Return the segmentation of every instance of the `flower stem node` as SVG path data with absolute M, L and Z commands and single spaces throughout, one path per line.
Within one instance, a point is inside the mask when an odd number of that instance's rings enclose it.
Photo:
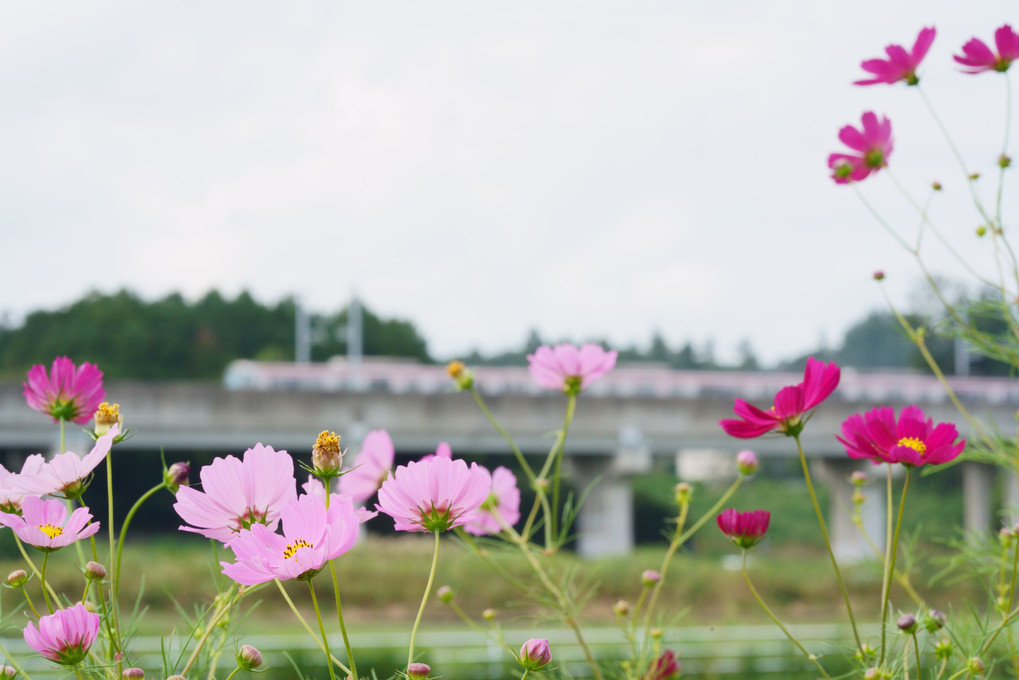
M 759 462 L 758 458 L 754 452 L 750 450 L 743 450 L 738 453 L 736 461 L 739 474 L 745 476 L 753 475 L 759 468 Z
M 617 616 L 623 617 L 628 615 L 630 611 L 630 604 L 626 600 L 620 599 L 614 605 L 614 610 Z
M 455 591 L 448 585 L 444 585 L 437 589 L 436 594 L 441 603 L 447 604 L 451 603 L 455 596 Z
M 861 505 L 865 502 L 866 498 L 865 494 L 858 490 L 856 490 L 852 495 L 851 499 L 855 506 Z
M 530 639 L 522 645 L 519 655 L 519 662 L 526 669 L 530 671 L 539 671 L 551 662 L 551 656 L 548 639 Z
M 474 384 L 474 376 L 472 372 L 468 370 L 463 362 L 454 360 L 447 364 L 447 372 L 456 384 L 459 390 L 470 390 Z
M 19 569 L 14 571 L 13 571 L 7 576 L 6 585 L 13 588 L 18 588 L 23 587 L 25 583 L 29 580 L 29 576 L 25 570 Z
M 895 625 L 903 632 L 907 634 L 914 634 L 917 628 L 917 622 L 915 617 L 911 614 L 906 613 L 900 616 Z
M 236 655 L 238 667 L 244 670 L 251 671 L 258 668 L 262 665 L 262 655 L 258 649 L 251 645 L 246 644 L 240 647 Z
M 487 621 L 493 621 L 496 617 L 497 613 L 495 609 L 491 608 L 485 608 L 482 613 L 482 617 Z
M 408 665 L 407 676 L 408 680 L 428 680 L 431 670 L 430 665 L 423 663 L 412 663 Z
M 332 478 L 339 474 L 342 464 L 343 452 L 340 447 L 340 436 L 333 432 L 324 430 L 318 435 L 312 451 L 312 462 L 315 475 L 322 478 Z
M 143 680 L 145 674 L 143 669 L 136 667 L 125 668 L 121 675 L 124 680 Z
M 107 569 L 101 564 L 94 561 L 90 561 L 85 565 L 84 574 L 89 581 L 100 582 L 107 577 Z

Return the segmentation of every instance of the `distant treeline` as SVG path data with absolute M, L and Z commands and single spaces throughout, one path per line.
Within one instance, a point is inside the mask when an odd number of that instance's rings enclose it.
M 91 293 L 61 310 L 31 312 L 19 326 L 0 326 L 0 375 L 19 379 L 32 364 L 51 362 L 54 356 L 67 355 L 77 362 L 90 361 L 100 366 L 107 377 L 158 380 L 219 380 L 230 360 L 245 359 L 290 361 L 294 359 L 296 302 L 291 297 L 266 306 L 244 291 L 231 300 L 213 291 L 193 303 L 175 293 L 149 303 L 128 290 L 109 295 Z M 808 355 L 862 370 L 895 369 L 927 371 L 926 362 L 890 312 L 876 312 L 851 326 L 837 348 L 821 348 L 774 367 L 780 370 L 800 371 Z M 737 361 L 728 365 L 717 362 L 711 341 L 697 346 L 688 341 L 674 347 L 659 333 L 654 333 L 647 346 L 617 347 L 622 362 L 649 362 L 684 370 L 762 370 L 748 340 L 741 344 Z M 410 358 L 430 364 L 437 360 L 428 351 L 426 341 L 410 321 L 382 318 L 362 305 L 364 355 Z M 331 313 L 311 315 L 312 359 L 317 362 L 346 353 L 347 307 Z M 526 356 L 542 344 L 559 343 L 532 330 L 518 349 L 489 355 L 476 350 L 465 357 L 438 357 L 442 361 L 458 358 L 474 365 L 526 365 Z M 956 341 L 928 330 L 926 344 L 946 373 L 955 373 Z M 969 371 L 976 375 L 1008 375 L 1008 365 L 972 356 Z M 923 319 L 917 315 L 907 315 L 910 322 L 921 326 Z

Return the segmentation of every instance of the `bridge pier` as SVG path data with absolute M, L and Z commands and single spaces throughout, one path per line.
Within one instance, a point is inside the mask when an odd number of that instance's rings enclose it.
M 651 471 L 652 456 L 650 448 L 638 429 L 625 427 L 620 431 L 619 446 L 615 454 L 608 456 L 573 456 L 568 459 L 572 478 L 576 482 L 578 495 L 590 488 L 577 518 L 577 551 L 580 556 L 590 558 L 631 553 L 634 546 L 633 476 Z
M 833 552 L 838 559 L 852 562 L 874 556 L 873 550 L 853 520 L 853 495 L 856 490 L 849 479 L 854 471 L 863 471 L 868 474 L 869 482 L 861 488 L 865 499 L 861 507 L 862 525 L 873 542 L 881 548 L 885 542 L 885 513 L 886 501 L 885 484 L 876 478 L 875 471 L 884 469 L 852 459 L 818 459 L 814 464 L 819 480 L 824 482 L 830 493 L 829 511 L 827 521 Z

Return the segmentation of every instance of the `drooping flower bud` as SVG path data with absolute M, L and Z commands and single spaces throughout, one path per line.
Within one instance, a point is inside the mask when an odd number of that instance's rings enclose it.
M 407 676 L 408 680 L 427 680 L 431 671 L 430 665 L 423 663 L 412 663 L 408 665 Z
M 179 461 L 174 463 L 164 471 L 164 480 L 169 491 L 174 494 L 178 491 L 180 486 L 189 486 L 190 466 L 188 462 L 183 462 Z
M 26 571 L 21 569 L 13 571 L 7 576 L 6 583 L 9 586 L 13 588 L 21 588 L 28 580 L 28 575 Z
M 100 582 L 107 576 L 107 569 L 101 564 L 94 561 L 90 561 L 85 565 L 84 574 L 89 581 Z
M 649 587 L 658 583 L 661 579 L 661 574 L 657 571 L 649 569 L 642 572 L 641 578 L 642 584 Z
M 123 670 L 121 675 L 124 680 L 142 680 L 145 676 L 144 670 L 137 667 L 131 667 Z
M 917 621 L 913 615 L 908 613 L 900 616 L 897 621 L 896 624 L 899 629 L 905 633 L 910 634 L 915 632 L 917 628 Z
M 526 669 L 532 671 L 539 671 L 551 662 L 551 656 L 548 639 L 531 639 L 524 643 L 520 649 L 519 660 L 522 666 Z
M 443 585 L 437 589 L 436 594 L 439 600 L 443 603 L 447 604 L 453 601 L 456 592 L 448 585 Z
M 250 671 L 262 666 L 262 655 L 258 649 L 251 645 L 245 644 L 240 647 L 236 656 L 237 664 L 241 669 Z
M 105 435 L 115 425 L 119 425 L 121 433 L 123 430 L 123 417 L 119 411 L 119 404 L 111 404 L 107 402 L 101 402 L 98 407 L 94 415 L 95 425 L 94 431 L 97 437 Z
M 754 474 L 759 468 L 759 462 L 758 458 L 754 452 L 750 450 L 742 450 L 737 455 L 737 467 L 740 475 L 746 476 Z
M 312 451 L 312 463 L 316 475 L 322 477 L 332 477 L 337 475 L 341 469 L 343 453 L 340 448 L 340 436 L 332 432 L 325 430 L 319 433 Z

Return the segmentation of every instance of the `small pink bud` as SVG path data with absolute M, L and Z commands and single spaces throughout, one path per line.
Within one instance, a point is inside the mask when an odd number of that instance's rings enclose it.
M 444 585 L 437 589 L 436 595 L 441 602 L 447 604 L 453 601 L 455 594 L 454 590 L 448 585 Z
M 411 663 L 408 667 L 407 674 L 408 680 L 427 680 L 430 674 L 431 670 L 430 666 L 424 663 Z
M 905 633 L 910 634 L 916 631 L 917 625 L 917 621 L 913 615 L 908 613 L 900 616 L 897 621 L 896 624 L 899 629 Z
M 551 662 L 551 655 L 547 639 L 531 639 L 524 643 L 521 648 L 519 657 L 521 665 L 526 669 L 532 671 L 539 671 Z
M 125 680 L 140 680 L 144 678 L 145 674 L 143 669 L 136 667 L 132 667 L 130 668 L 126 668 L 122 673 L 122 677 Z
M 641 579 L 644 586 L 651 586 L 657 584 L 661 579 L 661 574 L 654 570 L 649 569 L 642 572 Z
M 615 603 L 614 608 L 615 613 L 620 616 L 625 616 L 629 613 L 630 609 L 630 604 L 626 600 L 620 599 Z
M 236 656 L 237 662 L 239 667 L 245 670 L 253 670 L 262 665 L 262 655 L 258 649 L 251 645 L 245 644 L 238 651 Z
M 933 181 L 931 185 L 932 190 L 937 191 L 941 191 L 943 187 L 941 183 L 937 181 Z
M 29 577 L 25 570 L 19 569 L 11 572 L 7 577 L 6 582 L 10 587 L 16 588 L 21 587 L 27 582 Z
M 850 480 L 853 486 L 858 487 L 866 485 L 869 480 L 866 472 L 860 471 L 855 471 L 850 475 Z
M 759 469 L 759 461 L 755 453 L 750 450 L 742 450 L 737 455 L 737 467 L 740 474 L 745 476 L 754 474 Z
M 970 672 L 975 673 L 982 673 L 985 669 L 984 663 L 982 661 L 979 657 L 972 657 L 967 663 L 967 668 Z
M 879 680 L 881 677 L 881 673 L 879 669 L 875 667 L 871 667 L 866 670 L 864 676 L 864 680 Z
M 102 581 L 107 576 L 107 569 L 101 564 L 94 561 L 89 561 L 85 567 L 84 574 L 88 580 L 96 582 Z
M 176 494 L 180 486 L 189 486 L 190 466 L 188 462 L 175 462 L 168 469 L 164 471 L 164 480 L 170 492 Z
M 876 281 L 880 281 L 884 279 L 885 277 L 885 273 L 881 270 L 877 270 L 872 274 L 872 278 Z
M 15 668 L 9 665 L 2 665 L 0 668 L 0 680 L 11 680 L 18 674 Z

